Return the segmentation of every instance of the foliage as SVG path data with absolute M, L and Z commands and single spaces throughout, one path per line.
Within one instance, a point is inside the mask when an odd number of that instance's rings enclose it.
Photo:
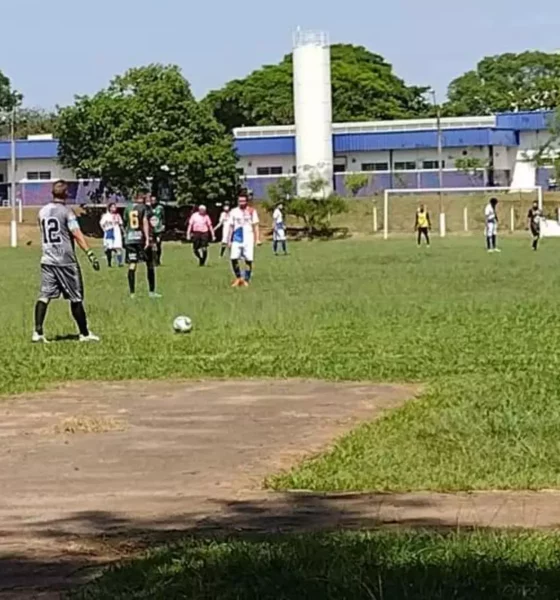
M 480 158 L 472 156 L 464 156 L 454 159 L 455 166 L 459 171 L 468 175 L 474 185 L 478 183 L 477 177 L 488 167 L 488 162 Z
M 285 211 L 289 209 L 289 205 L 291 201 L 295 196 L 296 190 L 295 188 L 296 184 L 295 178 L 289 177 L 282 177 L 276 182 L 268 186 L 267 191 L 268 199 L 262 202 L 262 205 L 268 212 L 272 213 L 275 207 L 281 202 L 284 206 Z
M 370 181 L 370 175 L 363 173 L 349 173 L 345 176 L 344 181 L 345 187 L 353 196 L 357 196 L 361 190 L 365 189 L 368 185 Z
M 509 53 L 487 57 L 480 61 L 474 70 L 469 71 L 451 82 L 448 89 L 448 101 L 444 106 L 444 114 L 449 115 L 489 115 L 498 112 L 527 110 L 554 109 L 560 105 L 560 55 L 556 53 L 548 53 L 536 51 L 528 51 L 519 54 Z
M 338 122 L 406 118 L 426 115 L 431 111 L 423 95 L 427 88 L 408 86 L 393 73 L 392 66 L 381 57 L 360 46 L 338 44 L 331 46 L 333 119 Z M 293 92 L 292 55 L 287 55 L 279 64 L 265 66 L 242 79 L 229 82 L 224 88 L 210 93 L 205 100 L 217 119 L 230 131 L 235 127 L 257 125 L 285 125 L 294 123 L 293 104 Z
M 30 135 L 45 134 L 55 134 L 57 122 L 57 114 L 40 108 L 18 108 L 16 115 L 15 132 L 16 138 L 25 138 Z
M 126 193 L 158 176 L 164 166 L 172 176 L 176 195 L 182 202 L 212 200 L 233 196 L 237 184 L 236 161 L 231 140 L 205 107 L 197 103 L 192 94 L 188 83 L 176 66 L 151 65 L 146 67 L 132 69 L 114 79 L 107 88 L 90 97 L 84 96 L 77 97 L 73 106 L 61 110 L 58 125 L 60 158 L 64 166 L 74 169 L 81 177 L 100 177 L 109 188 Z
M 329 230 L 332 217 L 349 211 L 347 201 L 339 196 L 333 194 L 325 198 L 318 198 L 310 196 L 306 197 L 297 197 L 291 200 L 287 207 L 286 212 L 294 217 L 303 221 L 305 228 L 310 236 L 325 234 Z
M 186 539 L 177 544 L 161 548 L 109 570 L 100 578 L 70 596 L 75 600 L 142 600 L 146 598 L 172 600 L 247 600 L 280 598 L 284 600 L 350 600 L 481 600 L 557 600 L 560 587 L 560 538 L 556 533 L 502 532 L 481 529 L 469 532 L 409 531 L 393 528 L 370 532 L 310 533 L 303 535 L 236 536 L 218 540 Z M 246 510 L 237 529 L 262 529 L 262 507 L 244 502 Z M 233 530 L 236 526 L 236 513 L 228 516 Z M 294 521 L 294 513 L 283 515 L 284 520 Z M 313 528 L 313 513 L 305 516 Z M 326 509 L 318 500 L 324 521 Z
M 9 111 L 20 104 L 22 97 L 18 92 L 12 89 L 10 79 L 0 70 L 0 112 Z

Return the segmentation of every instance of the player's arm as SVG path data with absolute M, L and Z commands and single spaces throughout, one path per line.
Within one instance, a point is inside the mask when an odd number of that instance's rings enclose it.
M 253 227 L 254 237 L 256 245 L 260 245 L 261 243 L 260 237 L 259 220 L 258 215 L 256 211 L 253 211 L 252 224 Z
M 416 231 L 418 228 L 419 220 L 418 216 L 418 212 L 417 211 L 415 215 L 415 219 L 414 230 Z
M 532 218 L 532 212 L 531 208 L 528 212 L 527 219 L 527 229 L 529 229 L 531 228 Z
M 150 246 L 151 236 L 150 225 L 147 211 L 143 211 L 142 224 L 143 233 L 145 241 L 145 249 L 148 249 Z
M 426 216 L 428 228 L 429 229 L 431 230 L 431 221 L 429 212 L 426 212 Z
M 216 238 L 215 231 L 213 226 L 212 221 L 208 215 L 207 217 L 207 221 L 209 228 L 211 236 L 212 241 L 214 242 Z
M 99 271 L 100 267 L 100 264 L 94 253 L 90 248 L 81 230 L 75 214 L 71 211 L 69 211 L 67 224 L 70 232 L 77 244 L 86 254 L 94 270 Z
M 193 215 L 189 218 L 186 235 L 188 242 L 191 238 L 193 225 L 194 223 L 193 219 L 194 215 Z

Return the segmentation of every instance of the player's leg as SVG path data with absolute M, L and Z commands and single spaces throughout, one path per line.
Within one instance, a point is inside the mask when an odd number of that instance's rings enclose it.
M 40 293 L 34 309 L 34 330 L 32 340 L 35 343 L 46 343 L 47 341 L 44 335 L 44 325 L 50 300 L 58 298 L 62 291 L 58 281 L 54 274 L 54 267 L 47 265 L 41 265 L 41 274 Z
M 161 296 L 156 293 L 156 278 L 155 259 L 154 252 L 152 248 L 148 248 L 145 252 L 146 267 L 147 271 L 147 276 L 149 295 L 152 298 L 158 298 Z
M 423 233 L 427 246 L 430 246 L 430 242 L 429 231 L 427 227 L 423 229 Z
M 155 251 L 155 265 L 160 267 L 161 263 L 162 251 L 162 236 L 158 234 L 155 238 L 155 242 L 156 246 Z
M 418 227 L 417 230 L 417 245 L 420 246 L 421 244 L 422 235 L 422 231 L 420 227 Z
M 230 257 L 232 269 L 234 273 L 235 277 L 232 287 L 237 287 L 243 284 L 243 280 L 241 272 L 240 264 L 240 260 L 242 252 L 241 244 L 237 242 L 233 242 L 231 246 Z
M 201 256 L 200 260 L 201 266 L 205 266 L 207 262 L 209 249 L 208 247 L 209 243 L 209 234 L 202 234 L 200 254 Z
M 538 248 L 538 246 L 540 234 L 539 228 L 531 224 L 531 232 L 533 237 L 532 244 L 532 248 L 535 252 Z
M 118 267 L 123 267 L 123 263 L 124 259 L 123 254 L 123 249 L 121 248 L 119 248 L 115 250 L 116 255 Z
M 105 251 L 106 258 L 107 260 L 107 264 L 108 268 L 112 268 L 112 264 L 113 250 L 108 248 Z
M 273 245 L 272 243 L 273 248 L 273 252 L 276 256 L 278 253 L 278 236 L 276 228 L 276 226 L 275 225 L 273 232 Z
M 80 341 L 99 341 L 99 338 L 91 333 L 89 329 L 86 312 L 83 304 L 84 294 L 83 278 L 80 267 L 76 265 L 58 267 L 56 273 L 65 299 L 69 300 L 71 313 L 73 318 L 77 325 L 80 337 Z
M 254 248 L 253 244 L 245 244 L 243 250 L 243 255 L 245 262 L 244 283 L 249 284 L 252 278 L 253 270 L 254 252 Z
M 227 243 L 222 242 L 220 252 L 220 258 L 224 258 L 223 257 L 225 254 L 227 247 Z
M 136 287 L 136 276 L 137 266 L 139 259 L 139 249 L 135 246 L 127 246 L 126 251 L 126 258 L 128 265 L 128 271 L 127 276 L 130 296 L 134 298 Z

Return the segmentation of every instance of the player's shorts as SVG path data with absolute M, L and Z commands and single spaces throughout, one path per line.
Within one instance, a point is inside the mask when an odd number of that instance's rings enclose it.
M 284 227 L 275 227 L 273 231 L 273 241 L 280 242 L 286 241 L 286 231 Z
M 231 260 L 238 260 L 243 259 L 249 262 L 253 262 L 254 258 L 254 242 L 233 242 L 231 246 L 231 250 L 230 255 Z
M 82 276 L 80 268 L 78 264 L 66 265 L 53 265 L 41 264 L 41 278 L 40 297 L 49 300 L 56 299 L 61 296 L 65 299 L 71 302 L 82 302 L 84 297 L 84 289 Z
M 490 237 L 496 235 L 497 235 L 497 223 L 488 223 L 486 224 L 485 233 L 486 237 Z
M 143 262 L 149 263 L 153 262 L 153 252 L 151 247 L 145 248 L 143 244 L 135 244 L 131 245 L 126 245 L 126 262 L 129 264 L 137 264 Z
M 194 232 L 192 235 L 192 240 L 194 252 L 208 247 L 210 240 L 210 232 Z
M 533 236 L 534 237 L 540 237 L 540 224 L 535 223 L 531 223 L 530 229 Z

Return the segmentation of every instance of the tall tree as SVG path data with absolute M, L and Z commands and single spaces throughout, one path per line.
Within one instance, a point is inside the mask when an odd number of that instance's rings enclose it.
M 6 111 L 10 111 L 21 102 L 22 96 L 16 91 L 12 89 L 10 79 L 0 70 L 0 112 Z
M 560 105 L 560 54 L 552 54 L 535 51 L 528 51 L 519 54 L 509 53 L 485 58 L 479 62 L 475 69 L 466 73 L 452 81 L 448 89 L 448 101 L 444 107 L 445 115 L 486 115 L 501 112 L 524 110 L 553 109 Z
M 343 44 L 331 46 L 333 117 L 336 122 L 381 119 L 394 119 L 424 116 L 431 110 L 424 97 L 427 88 L 408 86 L 393 73 L 392 66 L 380 56 L 369 51 L 363 47 Z M 244 125 L 284 125 L 293 123 L 293 68 L 292 57 L 290 53 L 277 65 L 267 65 L 252 73 L 244 79 L 231 81 L 224 88 L 210 93 L 205 100 L 218 120 L 229 130 Z
M 61 162 L 85 177 L 99 177 L 108 187 L 126 193 L 158 176 L 163 168 L 172 175 L 176 196 L 183 201 L 200 201 L 228 197 L 233 194 L 237 183 L 236 162 L 231 139 L 206 107 L 196 102 L 186 81 L 177 66 L 150 65 L 146 67 L 132 69 L 114 79 L 107 88 L 90 97 L 86 96 L 77 97 L 73 106 L 61 109 L 57 129 L 60 141 L 59 150 Z
M 57 122 L 57 114 L 40 108 L 19 108 L 16 113 L 15 132 L 17 138 L 25 138 L 30 135 L 43 134 L 55 134 Z

